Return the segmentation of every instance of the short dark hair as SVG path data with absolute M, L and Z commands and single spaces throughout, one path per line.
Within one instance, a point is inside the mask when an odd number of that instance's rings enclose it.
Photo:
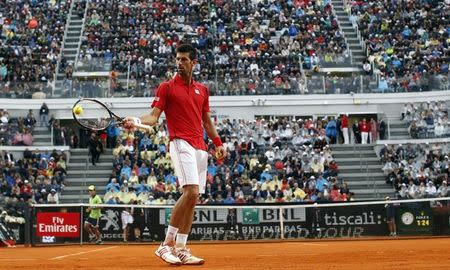
M 197 52 L 195 48 L 192 45 L 188 44 L 182 44 L 178 46 L 176 50 L 176 53 L 189 53 L 189 58 L 192 60 L 197 59 Z

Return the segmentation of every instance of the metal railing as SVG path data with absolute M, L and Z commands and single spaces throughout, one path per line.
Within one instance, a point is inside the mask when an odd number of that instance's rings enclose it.
M 52 96 L 54 96 L 54 92 L 56 87 L 57 76 L 59 73 L 60 65 L 63 53 L 63 49 L 65 46 L 65 44 L 71 19 L 71 17 L 75 1 L 72 1 L 69 10 L 66 21 L 64 33 L 62 43 L 61 41 L 61 46 L 62 46 L 60 54 L 58 56 L 55 72 L 53 77 Z

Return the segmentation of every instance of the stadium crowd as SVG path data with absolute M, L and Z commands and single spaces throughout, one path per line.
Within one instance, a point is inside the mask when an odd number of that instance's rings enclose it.
M 70 1 L 62 3 L 59 1 L 20 1 L 4 1 L 0 2 L 0 24 L 2 27 L 0 33 L 0 96 L 9 98 L 24 97 L 30 98 L 34 92 L 39 92 L 50 93 L 50 89 L 61 48 Z
M 426 143 L 427 144 L 386 145 L 380 150 L 379 155 L 383 164 L 383 171 L 386 177 L 386 182 L 392 184 L 395 189 L 399 199 L 445 197 L 450 195 L 450 190 L 448 187 L 450 171 L 449 166 L 450 165 L 449 158 L 450 150 L 447 143 L 436 143 L 432 144 Z
M 29 110 L 25 117 L 10 117 L 8 110 L 0 110 L 0 145 L 8 145 L 25 146 L 29 146 L 33 144 L 33 137 L 32 133 L 37 121 L 32 110 Z
M 24 205 L 50 203 L 59 203 L 59 194 L 66 184 L 66 154 L 61 151 L 54 150 L 50 152 L 46 151 L 41 152 L 37 151 L 31 151 L 27 148 L 23 153 L 22 158 L 16 158 L 11 152 L 5 151 L 1 151 L 0 162 L 0 166 L 1 170 L 0 175 L 0 203 L 9 214 L 22 216 Z
M 324 136 L 316 134 L 308 140 L 290 140 L 294 134 L 286 119 L 270 122 L 271 134 L 267 136 L 262 130 L 265 121 L 251 122 L 225 120 L 218 125 L 218 131 L 228 151 L 228 155 L 223 161 L 218 163 L 210 156 L 208 166 L 206 192 L 198 201 L 202 204 L 264 203 L 281 202 L 320 201 L 340 201 L 351 200 L 353 195 L 346 184 L 338 175 L 339 170 L 338 165 L 333 158 L 331 150 Z M 118 140 L 113 150 L 113 170 L 107 185 L 104 199 L 106 203 L 173 204 L 180 195 L 179 188 L 167 148 L 168 136 L 163 126 L 159 126 L 156 133 L 150 136 L 139 132 L 130 132 L 113 128 L 107 133 Z M 214 151 L 212 142 L 208 146 L 210 154 Z M 284 130 L 277 138 L 276 130 Z
M 94 69 L 111 64 L 113 70 L 124 73 L 130 68 L 130 86 L 139 89 L 153 89 L 160 79 L 171 77 L 174 51 L 180 40 L 191 40 L 200 51 L 199 81 L 209 84 L 212 94 L 226 95 L 285 93 L 297 93 L 304 88 L 304 82 L 300 75 L 300 54 L 304 68 L 312 69 L 321 62 L 338 62 L 349 56 L 346 45 L 329 1 L 188 1 L 184 4 L 176 2 L 132 3 L 125 1 L 97 1 L 89 3 L 84 35 L 79 60 L 85 70 L 87 61 L 93 63 Z M 135 96 L 149 94 L 134 92 Z
M 365 64 L 369 73 L 374 71 L 380 74 L 379 90 L 384 92 L 388 90 L 398 92 L 427 91 L 433 88 L 448 89 L 448 74 L 449 70 L 448 57 L 448 44 L 449 28 L 448 15 L 450 7 L 447 1 L 394 1 L 356 0 L 351 2 L 351 21 L 357 25 L 363 39 L 365 40 L 369 55 Z M 370 65 L 374 66 L 374 70 L 370 69 Z
M 404 104 L 401 119 L 408 124 L 408 131 L 411 137 L 415 139 L 422 138 L 435 138 L 450 137 L 450 131 L 449 110 L 450 106 L 448 102 L 442 101 L 437 102 L 409 103 Z

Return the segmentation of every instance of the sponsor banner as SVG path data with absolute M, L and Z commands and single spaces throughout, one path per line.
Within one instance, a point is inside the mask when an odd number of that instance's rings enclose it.
M 243 209 L 221 208 L 215 209 L 200 209 L 195 209 L 194 220 L 189 238 L 193 240 L 207 241 L 210 240 L 240 240 L 263 239 L 280 239 L 282 231 L 280 227 L 280 213 L 278 209 L 245 208 Z M 295 238 L 308 237 L 310 234 L 307 228 L 305 208 L 292 208 L 282 210 L 284 225 L 284 238 Z M 163 226 L 164 231 L 170 219 L 171 209 L 159 209 L 159 224 Z
M 141 240 L 144 241 L 151 241 L 164 238 L 164 225 L 159 225 L 160 218 L 158 218 L 159 209 L 154 209 L 134 207 L 127 210 L 132 212 L 134 222 L 128 225 L 128 229 L 131 233 L 130 234 L 131 240 L 133 240 L 135 228 L 140 230 Z M 103 241 L 123 241 L 123 235 L 124 231 L 123 229 L 121 215 L 124 208 L 102 208 L 102 216 L 99 221 L 99 227 Z M 166 209 L 160 209 L 163 211 Z M 85 215 L 86 219 L 87 215 Z M 87 238 L 86 233 L 85 236 Z
M 46 212 L 48 213 L 40 212 L 42 213 L 37 213 L 37 217 L 36 236 L 48 236 L 59 237 L 74 238 L 78 238 L 80 234 L 80 214 L 76 213 Z
M 261 223 L 274 222 L 279 223 L 280 219 L 280 211 L 277 209 L 246 208 L 242 209 L 237 209 L 237 222 L 248 225 Z M 283 220 L 285 222 L 306 222 L 306 213 L 305 208 L 290 208 L 282 210 Z
M 397 231 L 399 235 L 431 235 L 433 231 L 433 215 L 432 211 L 430 207 L 430 203 L 405 203 L 400 205 L 396 211 L 396 219 Z
M 193 224 L 223 224 L 227 223 L 228 209 L 221 208 L 215 209 L 200 209 L 196 208 L 194 212 Z M 168 225 L 169 223 L 172 210 L 170 207 L 165 209 L 159 209 L 159 224 L 164 225 Z
M 335 207 L 308 208 L 307 214 L 307 218 L 310 229 L 311 237 L 320 238 L 333 238 L 337 237 L 356 238 L 367 236 L 379 236 L 388 235 L 388 231 L 386 221 L 386 211 L 384 205 L 373 205 L 369 208 L 366 206 L 358 206 Z

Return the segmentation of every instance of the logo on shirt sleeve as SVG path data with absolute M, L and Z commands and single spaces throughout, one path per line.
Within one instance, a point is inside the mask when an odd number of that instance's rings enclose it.
M 200 94 L 200 91 L 197 89 L 195 89 L 195 93 L 198 94 Z

